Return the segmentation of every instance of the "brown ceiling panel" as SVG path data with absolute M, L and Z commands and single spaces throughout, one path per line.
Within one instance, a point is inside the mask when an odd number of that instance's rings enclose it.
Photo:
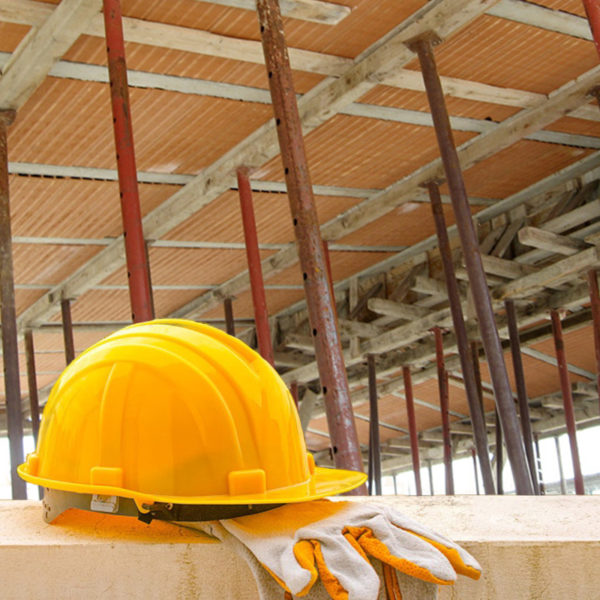
M 438 152 L 433 128 L 342 115 L 338 115 L 308 134 L 306 141 L 308 162 L 313 183 L 363 188 L 384 188 L 437 157 Z M 281 161 L 278 156 L 256 172 L 256 178 L 283 180 Z M 459 145 L 475 135 L 465 132 L 455 132 L 455 140 Z
M 209 165 L 246 137 L 271 117 L 271 108 L 267 105 L 189 95 L 159 90 L 132 88 L 130 94 L 136 153 L 137 167 L 141 170 L 168 172 L 194 173 Z M 99 83 L 47 78 L 22 109 L 9 137 L 10 159 L 16 161 L 115 168 L 115 156 L 108 87 Z
M 592 42 L 504 19 L 483 15 L 450 39 L 436 48 L 436 59 L 440 75 L 481 82 L 487 84 L 547 94 L 597 65 L 598 57 Z M 416 60 L 408 67 L 418 69 Z
M 46 284 L 51 285 L 59 283 L 94 256 L 101 249 L 96 246 L 73 246 L 42 244 L 14 244 L 13 249 L 13 255 L 15 283 L 22 284 Z
M 170 240 L 229 242 L 244 243 L 244 238 L 238 191 L 226 192 L 165 236 Z M 294 240 L 294 234 L 288 198 L 284 193 L 263 193 L 253 192 L 253 202 L 259 243 L 286 243 Z M 320 223 L 325 223 L 340 213 L 362 201 L 356 198 L 317 196 L 315 198 Z
M 557 10 L 559 10 L 584 17 L 585 17 L 585 11 L 583 3 L 579 0 L 535 0 L 533 3 Z
M 17 316 L 30 306 L 44 294 L 45 290 L 16 289 L 15 292 L 15 298 L 16 312 Z
M 221 283 L 247 268 L 246 254 L 244 250 L 218 249 L 199 249 L 150 247 L 150 260 L 152 285 L 213 285 Z M 127 285 L 126 268 L 121 267 L 101 283 L 105 285 Z M 274 251 L 262 251 L 261 255 L 263 259 L 271 255 Z
M 406 90 L 381 85 L 374 88 L 358 101 L 362 103 L 380 105 L 430 113 L 429 104 L 425 92 Z M 458 98 L 451 96 L 445 97 L 448 112 L 451 116 L 464 117 L 500 122 L 519 111 L 521 108 L 480 102 Z
M 118 183 L 114 182 L 11 176 L 10 184 L 11 200 L 11 225 L 14 236 L 81 238 L 93 238 L 116 237 L 122 233 L 122 222 Z M 146 215 L 178 190 L 178 186 L 150 184 L 139 184 L 139 192 L 142 215 Z
M 370 240 L 376 239 L 379 244 L 401 246 L 406 246 L 414 244 L 434 234 L 435 228 L 431 209 L 428 203 L 418 202 L 406 202 L 386 215 L 374 221 L 368 225 L 339 240 L 340 243 L 353 244 L 366 244 Z M 442 205 L 448 227 L 454 223 L 454 214 L 450 205 Z
M 517 192 L 567 166 L 582 159 L 594 151 L 590 149 L 584 149 L 532 141 L 524 140 L 518 142 L 487 159 L 478 163 L 464 172 L 464 179 L 468 194 L 474 197 L 493 198 L 503 199 Z M 442 193 L 449 193 L 445 184 L 441 189 Z
M 0 52 L 13 52 L 28 32 L 30 28 L 24 25 L 5 23 L 0 23 Z
M 362 252 L 330 251 L 330 257 L 332 274 L 334 282 L 342 280 L 372 265 L 392 256 L 392 253 L 378 252 Z M 301 268 L 299 263 L 288 268 L 279 274 L 268 279 L 267 284 L 290 285 L 302 285 L 303 281 Z
M 290 290 L 266 289 L 266 301 L 269 315 L 274 315 L 289 306 L 304 298 L 304 290 Z M 242 319 L 254 319 L 254 313 L 251 291 L 247 291 L 239 294 L 233 300 L 233 313 L 235 318 Z M 224 318 L 224 309 L 221 305 L 200 315 L 199 319 L 220 319 Z
M 564 345 L 567 362 L 576 366 L 587 370 L 593 373 L 596 373 L 596 366 L 594 340 L 592 326 L 587 326 L 576 330 L 563 333 Z M 536 344 L 532 344 L 531 348 L 549 355 L 555 358 L 555 350 L 554 341 L 552 338 Z
M 549 130 L 582 135 L 600 137 L 600 121 L 592 121 L 568 117 L 563 117 L 545 128 L 545 129 Z

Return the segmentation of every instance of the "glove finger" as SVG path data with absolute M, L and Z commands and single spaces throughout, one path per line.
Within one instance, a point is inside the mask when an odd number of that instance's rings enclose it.
M 347 527 L 348 531 L 353 535 L 364 550 L 370 555 L 406 574 L 426 581 L 442 585 L 454 583 L 456 574 L 452 566 L 445 556 L 430 544 L 417 536 L 391 525 L 386 519 L 379 515 L 370 519 L 364 527 Z
M 481 574 L 481 567 L 475 558 L 469 553 L 457 544 L 444 536 L 437 533 L 405 516 L 400 514 L 386 506 L 384 511 L 389 521 L 399 528 L 405 531 L 413 534 L 428 542 L 438 549 L 448 560 L 458 574 L 465 575 L 473 579 L 478 579 Z
M 314 548 L 310 541 L 306 540 L 301 540 L 294 545 L 293 552 L 295 558 L 298 564 L 304 571 L 299 578 L 297 569 L 291 569 L 287 568 L 287 563 L 283 565 L 283 574 L 290 583 L 290 588 L 295 595 L 301 597 L 305 595 L 311 590 L 319 575 L 315 562 Z M 305 572 L 310 573 L 310 577 L 307 582 Z
M 321 580 L 327 591 L 334 600 L 377 600 L 379 587 L 379 578 L 363 552 L 357 553 L 353 545 L 343 536 L 336 536 L 321 541 L 311 540 L 314 547 L 314 553 Z

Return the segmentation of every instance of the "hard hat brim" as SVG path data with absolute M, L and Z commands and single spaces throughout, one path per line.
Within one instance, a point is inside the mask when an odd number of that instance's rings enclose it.
M 367 480 L 367 475 L 361 472 L 339 469 L 320 467 L 315 467 L 313 478 L 309 492 L 299 492 L 298 487 L 270 490 L 262 494 L 194 496 L 173 496 L 138 492 L 124 488 L 58 481 L 32 475 L 28 470 L 26 462 L 18 467 L 18 473 L 25 481 L 40 486 L 65 491 L 86 494 L 97 494 L 111 496 L 117 496 L 134 499 L 139 504 L 157 502 L 180 504 L 198 504 L 221 505 L 291 503 L 308 501 L 344 493 L 361 485 Z

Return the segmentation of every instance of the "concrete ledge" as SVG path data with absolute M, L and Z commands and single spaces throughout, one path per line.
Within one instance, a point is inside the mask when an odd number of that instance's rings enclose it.
M 208 543 L 197 533 L 159 522 L 145 525 L 133 519 L 74 511 L 67 512 L 49 526 L 42 521 L 41 504 L 36 502 L 0 501 L 0 596 L 3 600 L 104 598 L 201 599 L 229 598 L 255 600 L 257 595 L 250 572 L 245 565 L 220 545 Z M 440 588 L 440 599 L 483 600 L 563 600 L 567 598 L 586 600 L 600 597 L 595 575 L 600 559 L 600 497 L 487 497 L 481 496 L 439 497 L 389 497 L 356 500 L 384 502 L 463 545 L 481 562 L 485 574 L 478 583 L 462 577 L 455 586 Z

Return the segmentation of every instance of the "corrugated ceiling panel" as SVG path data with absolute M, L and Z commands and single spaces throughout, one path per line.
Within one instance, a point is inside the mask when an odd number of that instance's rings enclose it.
M 11 176 L 10 182 L 12 231 L 15 236 L 90 238 L 117 237 L 122 231 L 122 223 L 118 183 L 97 181 Z M 178 190 L 178 186 L 139 184 L 139 191 L 142 214 L 146 214 L 155 208 Z
M 30 28 L 23 25 L 4 23 L 0 23 L 0 52 L 13 52 L 28 32 Z
M 368 188 L 383 188 L 396 181 L 437 157 L 438 152 L 433 128 L 338 115 L 319 127 L 308 135 L 305 140 L 310 171 L 313 183 Z M 276 157 L 256 172 L 256 178 L 283 180 L 283 171 L 280 158 Z M 473 133 L 455 132 L 455 140 L 459 144 L 473 137 Z
M 560 385 L 558 371 L 557 367 L 523 354 L 522 359 L 524 368 L 527 392 L 529 399 L 560 390 Z M 512 389 L 515 393 L 516 391 L 510 353 L 505 353 L 504 356 Z M 482 361 L 481 366 L 482 381 L 490 382 L 489 371 L 486 363 Z M 571 374 L 571 382 L 584 381 L 584 379 L 576 375 Z
M 500 86 L 547 94 L 598 64 L 598 58 L 592 42 L 494 17 L 483 15 L 459 33 L 436 48 L 436 58 L 440 75 L 460 78 Z M 409 66 L 418 70 L 417 60 Z
M 335 282 L 342 280 L 357 272 L 383 260 L 391 256 L 391 253 L 377 252 L 360 252 L 330 251 L 330 256 L 332 275 Z M 303 285 L 302 271 L 299 262 L 275 276 L 268 279 L 267 284 Z
M 563 333 L 565 352 L 567 358 L 567 362 L 574 365 L 594 373 L 596 372 L 596 366 L 594 340 L 592 327 L 588 326 L 572 331 Z M 553 338 L 531 345 L 532 348 L 553 357 L 556 357 Z
M 585 17 L 585 10 L 583 4 L 580 0 L 536 0 L 533 3 L 548 7 L 553 9 L 560 10 Z
M 219 284 L 247 268 L 246 254 L 244 250 L 170 248 L 150 247 L 150 261 L 152 285 L 208 285 Z M 127 285 L 126 268 L 122 267 L 103 281 L 102 285 Z M 261 251 L 261 257 L 266 258 L 274 251 Z
M 266 302 L 269 315 L 273 315 L 304 298 L 304 290 L 288 290 L 266 289 Z M 244 319 L 250 319 L 254 318 L 254 314 L 252 298 L 250 290 L 241 293 L 233 299 L 233 313 L 235 318 Z M 224 310 L 221 305 L 204 313 L 200 316 L 200 320 L 205 319 L 220 319 L 224 318 Z
M 238 191 L 228 191 L 176 228 L 165 237 L 171 240 L 188 240 L 243 243 L 244 239 Z M 253 192 L 253 200 L 259 243 L 285 243 L 294 240 L 294 232 L 287 194 L 259 193 Z M 338 214 L 360 202 L 358 198 L 329 197 L 315 196 L 320 223 L 325 223 Z
M 429 104 L 425 92 L 418 92 L 379 85 L 359 99 L 359 102 L 426 112 L 430 112 Z M 452 116 L 467 117 L 477 119 L 486 119 L 499 122 L 518 112 L 520 108 L 480 102 L 458 98 L 451 96 L 445 97 L 448 112 Z
M 495 198 L 501 199 L 517 192 L 592 153 L 592 149 L 584 149 L 524 140 L 509 147 L 465 171 L 464 176 L 467 192 L 474 197 Z M 442 193 L 449 193 L 445 184 L 441 189 Z
M 380 244 L 386 245 L 409 246 L 436 233 L 431 208 L 428 203 L 406 202 L 383 217 L 374 221 L 368 225 L 339 240 L 340 243 L 355 244 L 365 244 L 369 240 L 376 240 Z M 447 226 L 455 222 L 453 211 L 451 205 L 443 205 Z
M 42 351 L 53 351 L 64 352 L 64 344 L 62 330 L 58 328 L 49 331 L 46 329 L 33 331 L 34 345 L 36 353 Z M 76 353 L 80 353 L 101 339 L 108 336 L 113 331 L 110 329 L 92 330 L 75 327 L 73 333 L 75 347 Z
M 75 246 L 20 244 L 14 244 L 13 252 L 15 283 L 22 284 L 56 284 L 60 282 L 95 255 L 101 248 L 94 246 Z
M 15 292 L 15 300 L 16 310 L 17 316 L 23 312 L 27 308 L 31 305 L 45 293 L 45 290 L 38 290 L 16 289 Z
M 140 170 L 193 173 L 210 164 L 269 119 L 271 115 L 271 106 L 187 95 L 171 92 L 135 88 L 130 90 L 137 165 Z M 108 87 L 104 84 L 48 78 L 25 105 L 9 135 L 10 160 L 17 161 L 115 168 L 115 156 Z M 69 115 L 69 119 L 63 119 L 66 111 Z
M 578 119 L 570 117 L 565 117 L 556 121 L 544 129 L 555 131 L 591 136 L 600 136 L 600 122 Z

